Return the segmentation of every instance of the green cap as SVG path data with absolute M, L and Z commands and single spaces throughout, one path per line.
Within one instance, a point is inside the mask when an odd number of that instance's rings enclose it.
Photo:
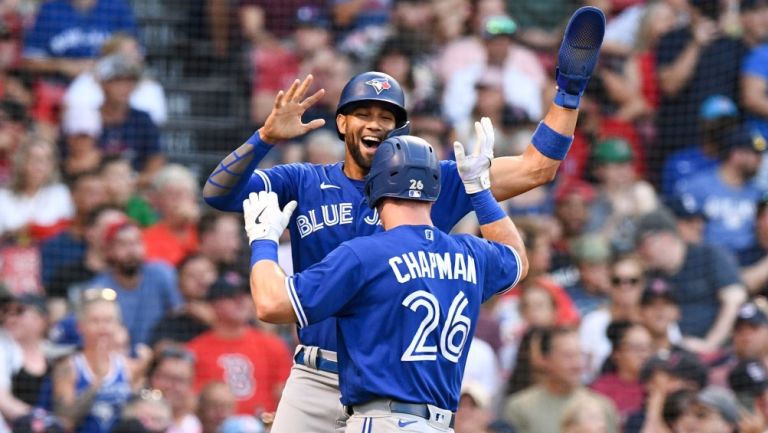
M 620 163 L 632 161 L 634 157 L 632 149 L 629 143 L 625 140 L 621 138 L 617 138 L 613 137 L 602 140 L 595 145 L 592 156 L 596 163 Z
M 610 248 L 606 240 L 599 235 L 591 234 L 587 234 L 571 241 L 569 248 L 569 252 L 576 263 L 604 263 L 610 258 L 611 254 Z

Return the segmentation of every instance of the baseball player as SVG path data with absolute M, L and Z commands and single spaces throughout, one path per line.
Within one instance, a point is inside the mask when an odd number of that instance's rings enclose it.
M 466 344 L 472 339 L 481 303 L 516 284 L 525 275 L 528 266 L 522 238 L 490 193 L 489 171 L 494 137 L 481 134 L 473 154 L 465 157 L 462 145 L 455 143 L 458 170 L 487 240 L 468 235 L 448 235 L 433 227 L 430 209 L 440 194 L 441 167 L 430 144 L 415 136 L 400 136 L 386 139 L 376 152 L 363 189 L 369 206 L 377 208 L 385 231 L 344 242 L 320 262 L 289 278 L 276 263 L 277 242 L 297 204 L 293 200 L 281 211 L 275 193 L 253 193 L 243 202 L 245 225 L 252 249 L 251 289 L 260 319 L 276 323 L 297 323 L 301 328 L 336 316 L 339 343 L 338 360 L 342 401 L 350 417 L 346 420 L 347 432 L 452 432 L 467 355 Z
M 377 72 L 366 72 L 352 78 L 344 88 L 337 108 L 336 129 L 348 148 L 343 162 L 327 165 L 295 164 L 277 166 L 266 170 L 257 170 L 258 164 L 275 143 L 296 137 L 324 125 L 319 119 L 304 124 L 301 115 L 324 95 L 323 89 L 304 99 L 312 80 L 311 76 L 278 93 L 274 106 L 264 125 L 244 144 L 225 158 L 209 177 L 203 191 L 206 202 L 217 209 L 234 212 L 241 211 L 241 203 L 252 192 L 264 191 L 276 193 L 281 204 L 296 199 L 299 204 L 289 223 L 294 270 L 299 272 L 318 262 L 344 241 L 381 231 L 377 211 L 368 207 L 363 191 L 363 179 L 370 168 L 375 150 L 389 134 L 407 131 L 407 115 L 402 88 L 391 76 Z M 499 201 L 508 198 L 551 180 L 570 147 L 576 122 L 580 97 L 595 66 L 604 32 L 605 18 L 600 10 L 588 7 L 577 10 L 567 28 L 559 54 L 558 89 L 553 104 L 531 139 L 532 143 L 521 156 L 496 158 L 489 173 L 494 180 L 491 192 Z M 297 349 L 294 366 L 285 387 L 272 429 L 273 433 L 296 433 L 330 431 L 340 415 L 335 317 L 299 330 L 300 345 Z M 443 199 L 437 199 L 432 208 L 432 222 L 437 229 L 447 232 L 472 209 L 470 198 L 464 191 L 453 161 L 442 161 L 440 165 Z M 480 129 L 493 130 L 490 121 L 482 121 Z

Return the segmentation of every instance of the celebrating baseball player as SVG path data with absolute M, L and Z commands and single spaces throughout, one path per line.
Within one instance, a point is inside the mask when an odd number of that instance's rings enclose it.
M 288 278 L 276 262 L 278 240 L 297 204 L 291 200 L 281 212 L 276 193 L 256 192 L 243 202 L 245 225 L 252 249 L 251 289 L 260 320 L 277 323 L 298 323 L 300 328 L 337 317 L 339 375 L 342 401 L 350 417 L 346 420 L 347 432 L 398 432 L 409 425 L 408 431 L 423 432 L 451 431 L 458 404 L 466 356 L 465 344 L 472 339 L 481 303 L 516 284 L 526 273 L 528 265 L 522 240 L 514 225 L 491 195 L 489 171 L 493 154 L 493 135 L 488 133 L 488 118 L 476 124 L 478 139 L 473 155 L 465 156 L 462 144 L 455 143 L 458 171 L 487 241 L 470 235 L 447 235 L 432 225 L 431 208 L 441 192 L 441 168 L 431 145 L 415 136 L 399 136 L 386 139 L 377 149 L 363 189 L 368 205 L 377 209 L 385 231 L 346 241 L 319 262 Z
M 352 78 L 343 89 L 337 109 L 336 127 L 347 148 L 343 162 L 326 165 L 296 164 L 276 166 L 266 170 L 256 170 L 259 163 L 275 143 L 294 138 L 322 126 L 324 121 L 318 119 L 303 124 L 301 115 L 324 95 L 323 89 L 305 98 L 312 81 L 311 76 L 278 93 L 273 109 L 262 127 L 245 143 L 225 158 L 209 177 L 203 191 L 205 201 L 218 210 L 241 212 L 241 203 L 253 192 L 274 192 L 281 204 L 297 199 L 298 205 L 289 222 L 294 270 L 300 272 L 321 260 L 344 241 L 381 231 L 378 212 L 369 207 L 363 192 L 364 178 L 370 169 L 376 148 L 391 134 L 403 134 L 407 129 L 407 113 L 404 108 L 404 96 L 399 84 L 390 76 L 376 72 L 366 72 Z M 497 200 L 504 200 L 552 180 L 571 144 L 577 118 L 579 102 L 596 63 L 605 28 L 605 17 L 598 8 L 584 7 L 575 12 L 568 25 L 560 48 L 557 75 L 557 92 L 549 111 L 533 135 L 529 146 L 521 156 L 494 158 L 490 171 L 493 184 L 491 191 Z M 342 415 L 338 383 L 336 318 L 331 318 L 299 329 L 300 346 L 297 350 L 294 367 L 284 389 L 272 429 L 273 433 L 329 432 Z M 465 191 L 453 161 L 440 161 L 440 184 L 443 195 L 432 206 L 432 222 L 437 230 L 447 232 L 473 208 L 470 196 Z M 492 130 L 490 122 L 483 122 L 482 128 Z

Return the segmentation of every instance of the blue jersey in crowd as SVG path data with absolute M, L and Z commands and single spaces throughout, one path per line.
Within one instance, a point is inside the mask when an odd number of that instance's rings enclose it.
M 301 329 L 333 316 L 338 317 L 340 382 L 343 405 L 359 405 L 380 397 L 407 402 L 431 404 L 454 412 L 457 408 L 467 351 L 464 347 L 473 335 L 481 303 L 516 284 L 520 276 L 520 257 L 511 247 L 467 235 L 450 236 L 430 226 L 400 226 L 385 232 L 354 239 L 344 243 L 319 263 L 287 279 L 289 295 Z
M 68 58 L 91 59 L 97 57 L 102 46 L 115 32 L 125 32 L 138 37 L 137 27 L 130 6 L 123 0 L 97 0 L 95 5 L 87 11 L 80 11 L 74 7 L 71 0 L 54 0 L 43 3 L 33 27 L 27 34 L 24 43 L 24 57 L 36 58 L 63 57 Z
M 382 230 L 376 210 L 369 208 L 363 192 L 364 181 L 349 179 L 342 170 L 343 164 L 318 165 L 302 163 L 277 166 L 266 170 L 257 170 L 241 193 L 232 198 L 221 210 L 242 212 L 242 201 L 253 191 L 273 191 L 278 195 L 281 205 L 297 199 L 298 206 L 289 223 L 294 271 L 299 272 L 320 261 L 343 242 L 361 236 L 369 235 Z M 472 208 L 454 161 L 441 161 L 441 194 L 432 209 L 433 224 L 439 229 L 447 233 Z M 301 329 L 299 335 L 302 344 L 319 347 L 326 350 L 337 351 L 335 318 L 330 319 Z
M 76 428 L 76 433 L 108 433 L 117 422 L 121 415 L 122 408 L 127 401 L 131 393 L 129 373 L 124 358 L 112 355 L 110 371 L 104 379 L 94 399 L 89 412 Z M 73 357 L 75 368 L 75 388 L 77 397 L 86 392 L 92 385 L 94 378 L 91 370 L 82 354 L 78 354 Z

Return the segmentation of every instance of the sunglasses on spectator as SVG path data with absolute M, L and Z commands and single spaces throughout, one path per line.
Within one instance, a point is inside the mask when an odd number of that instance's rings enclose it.
M 611 283 L 616 286 L 623 285 L 638 285 L 641 281 L 640 277 L 625 277 L 613 276 L 611 280 Z
M 195 357 L 193 353 L 189 351 L 182 348 L 174 347 L 166 347 L 160 351 L 160 353 L 156 355 L 157 359 L 160 360 L 168 358 L 179 359 L 183 360 L 187 362 L 194 363 L 195 361 Z
M 145 388 L 131 395 L 128 400 L 128 404 L 139 400 L 148 401 L 163 401 L 163 394 L 161 390 L 155 389 L 147 389 Z

